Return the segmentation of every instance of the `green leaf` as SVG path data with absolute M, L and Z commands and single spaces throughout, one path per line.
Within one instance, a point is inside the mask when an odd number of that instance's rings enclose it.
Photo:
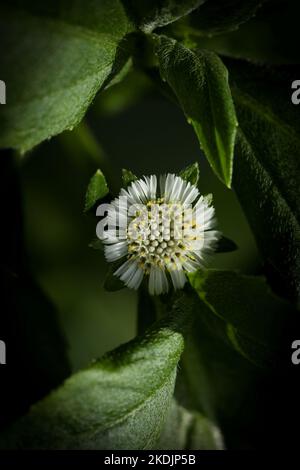
M 263 389 L 270 370 L 258 368 L 233 349 L 228 342 L 222 341 L 222 320 L 211 314 L 209 308 L 194 295 L 194 321 L 192 331 L 186 343 L 180 364 L 176 387 L 176 395 L 178 400 L 184 406 L 198 411 L 214 423 L 221 423 L 222 432 L 229 448 L 245 448 L 245 442 L 249 442 L 249 429 L 254 437 L 254 442 L 257 442 L 257 431 L 261 422 L 261 415 L 258 411 L 257 396 L 269 398 L 268 391 Z M 277 385 L 280 378 L 276 377 Z M 187 292 L 186 296 L 191 297 Z M 262 434 L 262 443 L 264 439 Z
M 199 168 L 199 164 L 197 162 L 190 165 L 181 171 L 179 174 L 180 177 L 189 182 L 193 185 L 197 185 L 198 183 L 200 172 Z
M 277 291 L 288 297 L 299 300 L 300 290 L 300 142 L 299 134 L 300 130 L 299 109 L 290 102 L 291 87 L 296 71 L 293 67 L 272 69 L 245 64 L 237 61 L 228 61 L 231 73 L 232 89 L 241 129 L 237 142 L 233 186 L 256 238 L 257 243 L 265 261 L 267 274 Z
M 155 28 L 164 26 L 171 23 L 188 14 L 199 6 L 205 2 L 205 0 L 182 0 L 179 2 L 175 0 L 123 0 L 123 2 L 127 7 L 129 12 L 133 17 L 137 26 L 145 32 L 148 33 L 154 30 Z
M 234 107 L 228 82 L 228 75 L 227 70 L 220 59 L 212 52 L 203 50 L 194 52 L 172 39 L 162 36 L 156 36 L 155 41 L 161 74 L 163 79 L 167 81 L 176 95 L 179 102 L 185 113 L 188 120 L 193 126 L 202 147 L 215 173 L 229 188 L 231 183 L 233 160 L 233 155 L 237 123 Z
M 106 196 L 109 192 L 105 177 L 104 176 L 100 169 L 98 169 L 91 179 L 89 183 L 86 195 L 85 202 L 85 207 L 84 211 L 86 212 L 90 210 L 97 202 Z
M 96 238 L 90 242 L 88 246 L 91 248 L 96 249 L 94 250 L 99 250 L 103 252 L 104 251 L 104 247 L 103 243 L 100 239 Z
M 9 420 L 15 419 L 27 412 L 29 406 L 46 395 L 51 390 L 60 385 L 71 372 L 67 351 L 66 339 L 61 330 L 56 308 L 45 295 L 30 275 L 5 272 L 1 269 L 0 278 L 2 288 L 1 295 L 1 338 L 7 342 L 8 356 L 8 365 L 1 372 L 2 376 L 0 392 L 1 403 L 5 404 L 1 412 L 0 421 L 0 427 Z M 20 384 L 22 384 L 22 393 L 20 393 Z
M 127 43 L 123 39 L 133 29 L 120 0 L 106 0 L 85 2 L 78 0 L 71 6 L 67 0 L 58 0 L 41 2 L 20 0 L 21 1 L 6 1 L 0 6 L 0 24 L 2 52 L 1 63 L 1 78 L 7 84 L 7 105 L 0 107 L 0 146 L 14 148 L 24 152 L 41 142 L 67 129 L 72 129 L 80 122 L 98 90 L 106 85 L 118 72 L 128 59 Z
M 263 278 L 241 275 L 235 272 L 228 271 L 209 270 L 190 274 L 189 279 L 199 298 L 205 305 L 210 313 L 220 321 L 216 323 L 216 331 L 238 352 L 248 360 L 260 366 L 275 367 L 282 365 L 284 361 L 284 355 L 280 349 L 287 319 L 291 321 L 295 312 L 293 307 L 287 302 L 273 294 Z M 199 308 L 201 315 L 201 304 Z
M 217 253 L 225 253 L 235 251 L 237 248 L 237 246 L 235 242 L 228 238 L 224 236 L 223 236 L 218 240 L 217 245 L 214 251 Z
M 1 436 L 1 448 L 96 449 L 150 449 L 156 444 L 163 426 L 172 398 L 177 366 L 183 347 L 183 335 L 186 318 L 173 312 L 172 316 L 157 325 L 143 337 L 138 338 L 109 353 L 88 368 L 75 374 L 53 393 L 32 407 L 29 413 Z
M 264 1 L 262 7 L 258 9 L 257 14 L 248 21 L 240 25 L 238 29 L 213 36 L 207 36 L 205 30 L 201 31 L 197 29 L 197 24 L 190 25 L 193 23 L 192 15 L 170 26 L 170 35 L 176 35 L 176 37 L 188 40 L 202 48 L 207 48 L 227 57 L 241 58 L 261 64 L 299 64 L 299 49 L 297 46 L 298 24 L 298 20 L 300 12 L 300 5 L 298 0 L 284 0 L 284 9 L 281 1 Z M 226 24 L 228 17 L 230 25 L 230 15 L 224 15 L 222 21 L 221 17 L 216 17 L 214 23 L 222 23 Z M 215 4 L 215 2 L 207 2 L 204 7 Z M 239 2 L 241 10 L 245 2 Z M 201 20 L 196 11 L 197 19 Z M 288 28 L 283 26 L 288 24 Z
M 137 180 L 136 174 L 135 176 L 131 171 L 126 169 L 122 169 L 122 182 L 124 187 L 126 187 L 133 182 Z
M 197 412 L 192 412 L 177 404 L 175 400 L 173 400 L 168 416 L 157 446 L 158 449 L 167 450 L 219 450 L 223 449 L 223 440 L 219 428 L 207 418 Z
M 261 5 L 265 0 L 215 0 L 206 2 L 205 5 L 188 17 L 188 27 L 196 29 L 195 34 L 199 33 L 201 35 L 205 34 L 210 36 L 237 29 L 241 24 L 246 22 L 254 16 Z M 189 29 L 188 31 L 192 34 L 194 32 Z

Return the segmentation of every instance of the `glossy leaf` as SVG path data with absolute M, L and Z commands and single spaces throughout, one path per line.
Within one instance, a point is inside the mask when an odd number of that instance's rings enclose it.
M 188 120 L 193 126 L 201 145 L 212 168 L 217 175 L 228 187 L 231 183 L 234 145 L 235 141 L 237 122 L 234 107 L 228 82 L 228 75 L 227 70 L 220 59 L 212 52 L 201 50 L 195 52 L 185 47 L 173 39 L 164 36 L 156 37 L 156 49 L 162 78 L 167 81 L 174 92 Z

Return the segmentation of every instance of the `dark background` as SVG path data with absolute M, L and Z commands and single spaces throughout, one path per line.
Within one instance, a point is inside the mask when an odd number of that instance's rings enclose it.
M 137 294 L 127 289 L 111 293 L 104 290 L 103 279 L 107 266 L 102 253 L 87 246 L 95 236 L 96 219 L 83 213 L 85 191 L 90 178 L 98 166 L 104 171 L 112 188 L 118 189 L 121 182 L 121 168 L 128 168 L 138 175 L 179 171 L 188 164 L 198 161 L 200 165 L 200 188 L 203 193 L 212 193 L 220 230 L 238 244 L 238 250 L 232 253 L 215 255 L 211 267 L 238 269 L 245 273 L 256 274 L 261 273 L 261 263 L 254 240 L 234 192 L 229 190 L 215 177 L 202 153 L 192 128 L 186 121 L 182 111 L 163 97 L 141 73 L 135 72 L 127 77 L 124 82 L 109 89 L 96 99 L 82 125 L 72 132 L 68 132 L 40 145 L 27 155 L 20 157 L 9 151 L 1 151 L 1 205 L 2 209 L 1 240 L 1 311 L 0 338 L 7 342 L 7 366 L 0 366 L 1 390 L 0 423 L 5 424 L 14 417 L 25 412 L 31 402 L 39 398 L 71 372 L 87 365 L 91 360 L 136 336 Z M 271 62 L 297 62 L 298 24 L 299 17 L 283 7 L 284 2 L 273 2 L 281 7 L 263 10 L 257 19 L 242 27 L 240 31 L 218 38 L 218 44 L 208 44 L 224 53 L 238 43 L 250 58 L 263 61 L 268 57 Z M 278 424 L 278 440 L 284 442 L 284 427 L 296 425 L 297 389 L 294 369 L 292 380 L 281 383 L 266 384 L 266 395 L 257 405 L 256 416 L 250 433 L 244 428 L 245 437 L 238 439 L 225 436 L 230 445 L 251 448 L 262 446 L 264 439 L 271 445 L 270 428 Z M 271 435 L 276 436 L 277 430 L 273 428 Z M 251 41 L 256 30 L 256 42 Z M 256 398 L 251 397 L 252 407 Z

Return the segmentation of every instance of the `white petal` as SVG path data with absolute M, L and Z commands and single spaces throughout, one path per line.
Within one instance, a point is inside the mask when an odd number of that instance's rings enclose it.
M 192 272 L 196 271 L 199 267 L 199 263 L 198 262 L 191 259 L 187 257 L 186 256 L 186 260 L 183 263 L 183 265 L 184 269 L 188 272 Z
M 152 266 L 150 271 L 149 282 L 149 293 L 152 295 L 160 295 L 160 294 L 168 292 L 169 287 L 165 271 L 160 268 Z
M 137 289 L 139 286 L 142 280 L 143 275 L 142 277 L 143 272 L 141 272 L 141 268 L 138 267 L 138 263 L 134 260 L 133 259 L 129 259 L 123 264 L 114 273 L 114 275 L 118 276 L 125 284 L 127 286 L 131 288 Z
M 169 270 L 170 274 L 175 290 L 180 289 L 184 287 L 186 281 L 186 277 L 183 271 L 181 270 Z
M 165 184 L 165 189 L 163 197 L 164 197 L 165 201 L 165 202 L 169 202 L 174 183 L 175 177 L 175 175 L 173 174 L 167 174 Z
M 121 258 L 127 254 L 128 246 L 126 241 L 122 241 L 114 244 L 104 246 L 105 257 L 108 262 L 112 262 L 117 260 Z
M 165 191 L 166 177 L 165 173 L 164 175 L 160 175 L 160 193 L 161 197 L 164 197 Z
M 181 199 L 182 190 L 185 184 L 185 182 L 182 178 L 178 177 L 175 177 L 173 186 L 171 190 L 170 199 L 172 201 L 180 201 Z
M 128 287 L 137 290 L 140 285 L 142 281 L 144 274 L 144 270 L 138 267 L 134 273 L 133 273 L 132 277 L 128 280 L 126 284 Z
M 188 182 L 182 195 L 181 196 L 181 203 L 182 203 L 184 207 L 186 207 L 194 202 L 197 197 L 199 196 L 199 192 L 197 188 Z

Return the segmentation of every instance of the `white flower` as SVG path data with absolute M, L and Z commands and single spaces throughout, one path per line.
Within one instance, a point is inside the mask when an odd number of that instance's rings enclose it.
M 129 288 L 138 289 L 145 275 L 149 278 L 148 283 L 150 295 L 158 295 L 168 292 L 170 280 L 176 290 L 184 287 L 186 280 L 186 273 L 192 272 L 205 265 L 205 260 L 214 247 L 220 233 L 212 229 L 215 225 L 214 210 L 208 199 L 202 196 L 194 185 L 173 174 L 160 176 L 160 191 L 158 191 L 156 176 L 144 177 L 131 183 L 126 189 L 122 189 L 119 196 L 110 205 L 105 220 L 109 231 L 105 231 L 102 238 L 105 245 L 105 256 L 108 262 L 114 262 L 124 258 L 124 263 L 114 272 Z

